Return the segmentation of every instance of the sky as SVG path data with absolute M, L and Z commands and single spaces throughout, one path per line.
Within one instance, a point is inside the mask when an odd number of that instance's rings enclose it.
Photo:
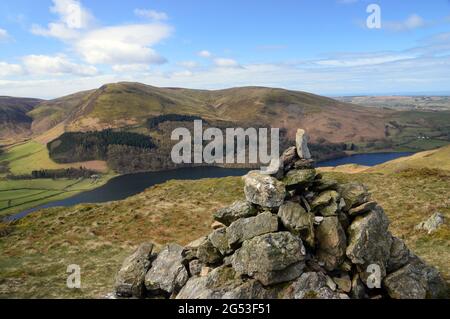
M 266 86 L 305 91 L 328 96 L 353 95 L 450 94 L 450 0 L 244 0 L 1 0 L 0 5 L 0 95 L 54 98 L 80 91 L 96 88 L 108 83 L 130 81 L 163 87 L 183 87 L 201 89 L 219 89 L 240 86 Z

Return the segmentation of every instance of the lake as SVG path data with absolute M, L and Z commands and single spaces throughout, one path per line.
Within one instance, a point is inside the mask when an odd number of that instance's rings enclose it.
M 249 169 L 240 169 L 209 167 L 196 167 L 194 168 L 183 168 L 174 170 L 155 172 L 140 173 L 124 175 L 113 178 L 104 185 L 96 189 L 84 192 L 63 200 L 48 203 L 34 208 L 28 209 L 16 214 L 6 217 L 5 220 L 14 220 L 19 219 L 33 212 L 44 208 L 73 206 L 78 204 L 87 203 L 100 203 L 121 200 L 139 193 L 154 185 L 163 183 L 169 180 L 196 180 L 206 178 L 217 178 L 231 176 L 241 176 L 247 173 Z M 368 166 L 372 166 L 401 157 L 413 154 L 414 153 L 379 153 L 361 154 L 325 161 L 318 163 L 317 167 L 336 166 L 353 163 Z

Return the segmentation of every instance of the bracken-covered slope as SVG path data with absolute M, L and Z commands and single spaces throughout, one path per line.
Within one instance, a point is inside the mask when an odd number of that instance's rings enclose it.
M 29 98 L 17 98 L 4 96 L 0 96 L 0 140 L 12 135 L 17 136 L 27 136 L 32 131 L 30 131 L 32 119 L 27 113 L 34 109 L 42 100 Z
M 367 139 L 380 139 L 384 137 L 385 119 L 391 111 L 365 108 L 307 93 L 274 88 L 248 87 L 212 91 L 175 88 L 159 88 L 137 83 L 117 83 L 102 86 L 99 90 L 83 92 L 51 101 L 44 102 L 29 114 L 33 119 L 33 130 L 37 133 L 42 133 L 63 122 L 66 131 L 84 131 L 143 124 L 148 117 L 165 114 L 186 114 L 234 122 L 243 125 L 257 122 L 288 129 L 292 137 L 297 127 L 304 127 L 315 140 L 320 137 L 332 142 Z

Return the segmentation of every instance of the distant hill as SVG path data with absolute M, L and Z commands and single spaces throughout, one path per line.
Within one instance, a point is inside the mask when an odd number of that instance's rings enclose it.
M 450 110 L 450 96 L 350 96 L 346 97 L 338 97 L 337 100 L 344 102 L 370 107 L 385 108 L 389 108 L 397 110 L 432 110 L 437 111 Z
M 24 136 L 30 134 L 31 132 L 32 117 L 26 114 L 35 108 L 43 100 L 28 98 L 19 98 L 3 96 L 0 96 L 0 140 L 9 136 Z
M 96 130 L 134 125 L 142 125 L 149 117 L 167 114 L 193 115 L 242 124 L 261 123 L 277 127 L 287 128 L 292 138 L 297 127 L 305 127 L 313 139 L 323 138 L 331 142 L 366 139 L 379 139 L 384 137 L 385 119 L 389 111 L 363 108 L 331 99 L 303 92 L 272 88 L 256 87 L 246 87 L 212 91 L 175 88 L 159 88 L 137 83 L 118 83 L 105 85 L 97 90 L 83 92 L 42 103 L 29 114 L 33 119 L 33 132 L 42 133 L 63 122 L 66 131 L 81 131 Z

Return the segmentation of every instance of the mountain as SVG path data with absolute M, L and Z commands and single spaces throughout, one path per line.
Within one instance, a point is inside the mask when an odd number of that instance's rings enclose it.
M 450 110 L 450 96 L 349 96 L 347 97 L 337 97 L 336 99 L 340 101 L 370 107 L 385 108 L 389 108 L 397 110 L 428 110 L 441 111 Z
M 155 116 L 167 114 L 198 115 L 206 119 L 214 119 L 233 122 L 239 125 L 262 123 L 276 127 L 286 127 L 293 138 L 296 128 L 303 127 L 308 130 L 313 139 L 323 138 L 331 142 L 342 142 L 351 140 L 380 139 L 384 137 L 385 119 L 391 111 L 364 108 L 308 93 L 274 88 L 248 87 L 211 91 L 176 88 L 160 88 L 137 83 L 117 83 L 105 85 L 96 90 L 83 92 L 42 103 L 28 115 L 33 118 L 33 133 L 43 133 L 59 124 L 64 124 L 64 131 L 86 131 L 145 124 L 145 119 Z
M 32 117 L 27 114 L 29 112 L 33 110 L 42 100 L 29 98 L 19 98 L 4 96 L 0 96 L 0 140 L 1 140 L 9 136 L 26 136 L 31 133 Z

